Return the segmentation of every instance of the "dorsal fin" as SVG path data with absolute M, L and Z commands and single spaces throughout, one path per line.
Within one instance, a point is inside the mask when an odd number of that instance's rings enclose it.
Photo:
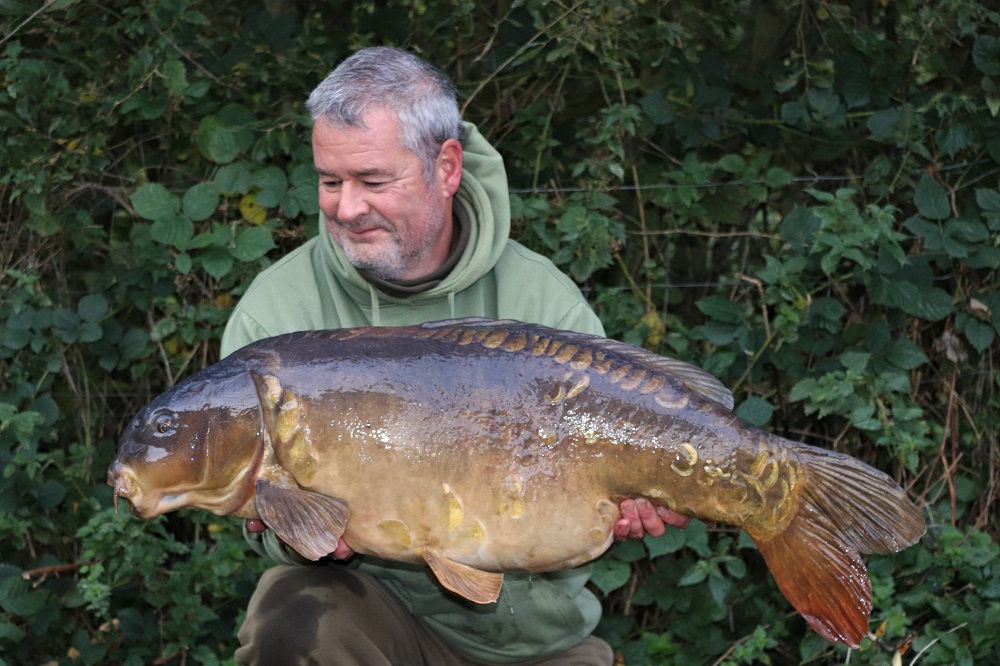
M 483 316 L 424 323 L 420 328 L 429 329 L 460 328 L 467 329 L 503 329 L 512 333 L 519 333 L 554 339 L 588 347 L 620 358 L 626 362 L 668 375 L 690 391 L 728 410 L 733 410 L 734 402 L 732 394 L 718 379 L 701 369 L 688 363 L 659 355 L 639 347 L 603 337 L 555 329 L 541 325 L 511 320 L 493 320 Z

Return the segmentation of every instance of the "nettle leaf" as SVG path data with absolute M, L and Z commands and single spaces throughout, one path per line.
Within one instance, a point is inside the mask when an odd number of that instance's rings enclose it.
M 158 219 L 176 215 L 180 210 L 180 199 L 160 183 L 148 183 L 136 190 L 130 197 L 130 202 L 137 213 L 145 219 L 154 221 Z
M 918 210 L 924 217 L 934 220 L 943 220 L 951 216 L 951 205 L 947 192 L 930 174 L 923 174 L 915 190 L 914 197 L 914 202 Z

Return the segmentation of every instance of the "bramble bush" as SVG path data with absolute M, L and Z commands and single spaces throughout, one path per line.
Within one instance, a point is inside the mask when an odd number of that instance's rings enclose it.
M 507 159 L 517 238 L 550 256 L 585 289 L 611 336 L 699 364 L 732 388 L 742 418 L 790 438 L 850 453 L 893 475 L 926 510 L 928 533 L 902 554 L 869 558 L 874 597 L 870 636 L 857 651 L 820 640 L 780 596 L 747 535 L 703 522 L 660 538 L 619 544 L 596 564 L 593 585 L 606 602 L 600 631 L 625 664 L 967 664 L 1000 662 L 1000 581 L 997 495 L 1000 490 L 1000 374 L 996 368 L 1000 317 L 1000 14 L 986 1 L 811 3 L 791 0 L 655 3 L 638 0 L 453 2 L 272 1 L 252 10 L 232 1 L 168 0 L 154 3 L 0 2 L 0 200 L 2 204 L 0 335 L 0 664 L 229 664 L 241 615 L 264 562 L 245 551 L 237 520 L 184 512 L 146 522 L 115 515 L 104 476 L 124 420 L 174 381 L 218 359 L 218 338 L 232 306 L 255 274 L 316 231 L 317 200 L 303 99 L 340 59 L 362 45 L 402 44 L 442 67 L 456 80 L 466 118 L 479 124 Z

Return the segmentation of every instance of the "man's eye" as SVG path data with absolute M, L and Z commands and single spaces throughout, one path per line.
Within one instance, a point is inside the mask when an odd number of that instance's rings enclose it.
M 382 187 L 386 185 L 386 183 L 381 181 L 365 181 L 366 186 L 371 189 L 377 189 Z

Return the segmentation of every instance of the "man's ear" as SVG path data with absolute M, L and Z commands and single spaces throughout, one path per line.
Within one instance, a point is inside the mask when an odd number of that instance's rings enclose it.
M 462 174 L 463 152 L 461 143 L 455 139 L 447 139 L 442 145 L 436 164 L 436 171 L 437 181 L 446 196 L 450 198 L 455 195 L 460 185 Z

